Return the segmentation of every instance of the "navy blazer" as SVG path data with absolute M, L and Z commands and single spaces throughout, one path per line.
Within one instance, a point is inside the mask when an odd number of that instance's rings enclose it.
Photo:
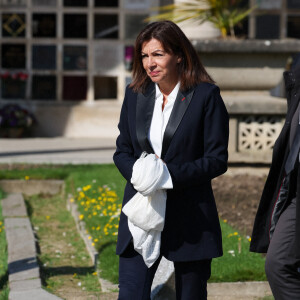
M 214 258 L 222 255 L 222 241 L 219 220 L 211 184 L 211 179 L 227 171 L 229 119 L 227 111 L 217 86 L 207 83 L 201 83 L 194 88 L 186 92 L 179 91 L 168 123 L 164 134 L 161 157 L 167 165 L 173 184 L 173 189 L 167 191 L 167 198 L 165 224 L 161 239 L 161 254 L 171 261 L 190 261 Z M 134 164 L 143 151 L 153 154 L 153 150 L 147 138 L 152 118 L 155 101 L 155 86 L 151 83 L 145 93 L 135 93 L 131 88 L 127 87 L 118 126 L 120 133 L 117 139 L 117 148 L 113 158 L 116 165 L 121 173 L 127 181 L 124 193 L 123 206 L 137 193 L 130 181 Z M 117 254 L 121 255 L 130 242 L 132 237 L 128 227 L 126 214 L 121 213 L 118 236 L 117 249 Z

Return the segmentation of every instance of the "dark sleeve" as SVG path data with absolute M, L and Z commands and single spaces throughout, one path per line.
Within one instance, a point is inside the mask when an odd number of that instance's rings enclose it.
M 128 102 L 128 98 L 129 90 L 127 87 L 124 100 L 122 107 L 120 116 L 120 120 L 118 126 L 120 134 L 119 135 L 116 142 L 116 152 L 114 153 L 113 158 L 115 164 L 125 179 L 130 182 L 133 166 L 136 160 L 134 157 L 134 151 L 130 134 L 129 125 Z
M 226 172 L 227 168 L 228 152 L 227 153 L 229 130 L 229 119 L 227 111 L 223 101 L 220 95 L 219 88 L 215 87 L 209 94 L 205 102 L 204 119 L 204 152 L 203 157 L 193 161 L 180 164 L 166 163 L 172 179 L 174 188 L 184 188 L 198 185 L 222 174 Z

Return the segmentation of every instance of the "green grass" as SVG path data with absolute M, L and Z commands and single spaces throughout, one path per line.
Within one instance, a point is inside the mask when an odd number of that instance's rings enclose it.
M 0 204 L 0 300 L 7 300 L 8 298 L 9 291 L 8 284 L 8 274 L 7 255 L 7 246 L 4 228 L 2 213 L 2 208 Z M 4 198 L 4 193 L 0 190 L 0 200 Z
M 247 238 L 241 235 L 226 223 L 221 220 L 221 225 L 223 240 L 223 256 L 212 260 L 212 274 L 209 282 L 225 282 L 248 281 L 262 281 L 266 280 L 266 277 L 264 269 L 265 260 L 260 254 L 249 252 L 249 242 Z
M 101 259 L 100 262 L 101 276 L 108 279 L 112 282 L 116 284 L 118 283 L 118 271 L 119 261 L 118 257 L 115 253 L 116 246 L 115 242 L 107 245 L 100 250 L 100 255 L 106 258 L 107 259 Z
M 94 242 L 95 246 L 100 251 L 100 267 L 102 271 L 101 276 L 113 282 L 117 282 L 118 278 L 118 259 L 115 253 L 116 236 L 112 233 L 116 231 L 115 224 L 116 219 L 110 223 L 109 215 L 103 215 L 104 209 L 109 213 L 114 211 L 108 209 L 110 204 L 109 201 L 105 202 L 110 197 L 105 189 L 103 197 L 97 188 L 107 185 L 111 190 L 116 192 L 116 197 L 113 197 L 116 205 L 120 205 L 126 180 L 124 180 L 114 165 L 69 165 L 61 167 L 53 166 L 49 165 L 30 169 L 30 167 L 25 165 L 23 169 L 13 170 L 0 170 L 0 179 L 23 178 L 28 175 L 30 179 L 48 179 L 52 178 L 65 180 L 66 184 L 66 193 L 72 193 L 87 226 L 87 230 Z M 214 259 L 212 263 L 212 271 L 211 282 L 226 282 L 260 280 L 266 280 L 264 269 L 264 258 L 259 254 L 249 253 L 249 241 L 238 233 L 227 224 L 221 221 L 221 225 L 223 234 L 223 247 L 224 255 L 220 258 Z M 96 208 L 99 204 L 97 199 L 99 195 L 102 197 L 100 201 L 105 201 L 98 212 Z M 78 197 L 80 191 L 84 193 L 84 196 Z M 56 218 L 65 219 L 64 215 Z M 107 234 L 103 231 L 106 226 Z M 91 202 L 95 196 L 95 203 Z M 84 192 L 83 188 L 88 188 Z
M 16 169 L 4 170 L 0 170 L 0 179 L 25 179 L 25 177 L 29 177 L 29 179 L 58 179 L 65 180 L 66 186 L 66 195 L 70 193 L 76 196 L 79 188 L 95 183 L 94 185 L 98 187 L 107 185 L 111 190 L 115 191 L 117 195 L 116 200 L 117 204 L 121 204 L 121 201 L 125 185 L 125 181 L 117 169 L 113 164 L 108 164 L 104 165 L 64 165 L 63 167 L 59 166 L 45 165 L 40 167 L 36 165 L 33 169 L 28 165 L 16 165 Z M 117 284 L 118 278 L 118 258 L 115 254 L 116 236 L 102 234 L 101 241 L 95 245 L 100 253 L 99 265 L 102 271 L 100 276 Z M 87 213 L 84 220 L 88 231 L 94 239 L 100 236 L 95 234 L 98 233 L 96 229 L 99 225 L 103 229 L 109 218 L 104 216 L 99 218 L 94 216 L 89 219 Z M 83 209 L 79 202 L 79 208 L 83 214 L 85 213 Z
M 70 292 L 78 295 L 87 293 L 94 293 L 98 294 L 101 290 L 94 268 L 84 243 L 76 229 L 74 220 L 70 213 L 66 208 L 66 200 L 60 195 L 52 197 L 38 195 L 31 197 L 26 197 L 26 202 L 32 224 L 37 235 L 40 251 L 38 257 L 40 264 L 43 283 L 47 290 L 64 298 Z

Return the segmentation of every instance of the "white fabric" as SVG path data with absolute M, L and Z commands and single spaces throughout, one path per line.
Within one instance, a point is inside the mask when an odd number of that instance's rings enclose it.
M 163 95 L 159 89 L 158 84 L 155 85 L 156 89 L 156 96 L 154 109 L 148 137 L 154 151 L 157 156 L 161 156 L 163 136 L 168 122 L 180 87 L 179 81 L 173 90 L 167 97 L 168 100 L 163 110 L 162 111 L 163 99 Z
M 148 154 L 143 153 L 133 166 L 133 172 L 131 182 L 136 190 L 138 191 L 126 204 L 122 209 L 124 213 L 128 218 L 128 223 L 129 229 L 133 237 L 133 241 L 135 250 L 142 255 L 145 263 L 150 268 L 160 255 L 161 231 L 163 230 L 165 217 L 166 203 L 167 196 L 165 190 L 161 188 L 162 180 L 167 169 L 164 166 L 163 161 L 155 156 L 155 154 Z
M 155 84 L 156 92 L 155 104 L 151 123 L 150 128 L 148 134 L 148 138 L 150 142 L 155 153 L 159 157 L 161 156 L 163 136 L 173 108 L 180 86 L 180 81 L 177 84 L 167 98 L 168 98 L 167 104 L 165 105 L 164 110 L 162 110 L 163 100 L 163 95 L 160 90 L 157 84 Z M 162 188 L 167 189 L 173 189 L 172 179 L 165 165 L 166 170 L 164 174 L 165 174 L 163 179 Z

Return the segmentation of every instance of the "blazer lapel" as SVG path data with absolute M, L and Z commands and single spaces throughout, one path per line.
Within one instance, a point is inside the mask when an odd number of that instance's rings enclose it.
M 154 108 L 155 100 L 155 89 L 154 84 L 150 84 L 145 93 L 139 93 L 137 97 L 136 116 L 136 132 L 138 141 L 143 151 L 145 151 L 148 153 L 154 153 L 153 149 L 148 139 L 148 134 L 152 118 Z
M 175 101 L 173 109 L 169 120 L 164 133 L 164 137 L 163 140 L 161 158 L 163 159 L 167 151 L 173 137 L 190 103 L 194 92 L 194 88 L 185 93 L 183 93 L 179 91 Z

